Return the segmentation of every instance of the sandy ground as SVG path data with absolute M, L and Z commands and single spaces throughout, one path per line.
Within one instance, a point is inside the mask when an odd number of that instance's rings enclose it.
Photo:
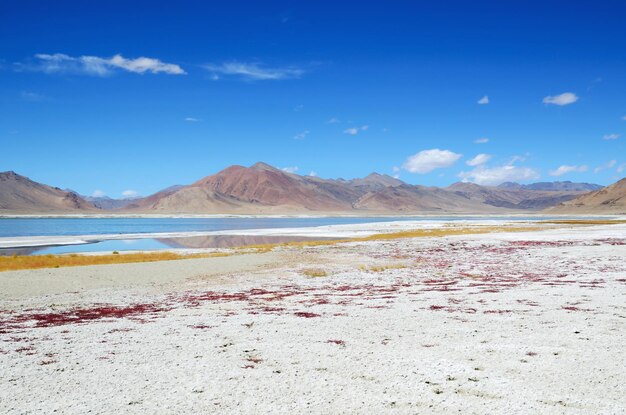
M 379 413 L 626 414 L 626 360 L 623 349 L 626 339 L 626 224 L 546 231 L 375 241 L 302 248 L 284 248 L 272 253 L 221 258 L 0 273 L 0 414 L 43 413 L 166 413 Z

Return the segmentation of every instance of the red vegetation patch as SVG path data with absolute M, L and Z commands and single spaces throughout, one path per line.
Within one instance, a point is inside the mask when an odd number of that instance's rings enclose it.
M 571 305 L 569 306 L 562 306 L 562 309 L 570 311 L 581 311 L 588 312 L 593 311 L 592 309 L 580 308 L 576 306 L 571 306 Z
M 504 309 L 502 310 L 486 310 L 485 309 L 484 314 L 507 314 L 512 313 L 515 311 L 513 310 Z
M 62 312 L 38 313 L 28 315 L 28 319 L 34 321 L 36 327 L 46 327 L 80 323 L 109 318 L 129 318 L 166 311 L 165 308 L 152 304 L 135 304 L 128 306 L 103 306 L 87 308 L 74 309 Z
M 52 364 L 54 363 L 57 363 L 57 361 L 55 360 L 44 360 L 38 363 L 42 366 Z
M 322 315 L 314 313 L 310 312 L 296 312 L 293 314 L 299 317 L 308 318 L 322 317 L 320 316 Z
M 192 325 L 188 326 L 188 327 L 196 329 L 208 329 L 215 328 L 215 326 L 208 325 L 204 324 L 198 324 L 196 325 Z

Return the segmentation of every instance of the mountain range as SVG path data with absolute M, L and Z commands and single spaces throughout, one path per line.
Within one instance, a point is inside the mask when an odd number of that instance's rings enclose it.
M 459 182 L 445 188 L 411 185 L 390 176 L 373 173 L 363 178 L 351 179 L 327 179 L 290 173 L 263 163 L 257 163 L 249 167 L 235 165 L 185 186 L 176 185 L 144 198 L 122 199 L 100 198 L 81 196 L 74 192 L 41 184 L 12 172 L 0 173 L 0 213 L 8 214 L 59 213 L 115 213 L 210 214 L 225 213 L 232 214 L 325 213 L 503 213 L 550 210 L 556 212 L 580 211 L 586 213 L 594 210 L 596 205 L 608 212 L 621 213 L 625 210 L 623 201 L 626 184 L 618 185 L 624 180 L 606 188 L 590 183 L 550 182 L 529 184 L 505 183 L 498 186 L 486 186 Z

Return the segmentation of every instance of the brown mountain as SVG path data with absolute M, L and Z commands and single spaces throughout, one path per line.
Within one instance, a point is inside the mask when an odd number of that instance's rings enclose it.
M 7 214 L 29 214 L 76 213 L 85 213 L 96 212 L 97 208 L 85 200 L 75 193 L 66 191 L 53 187 L 35 182 L 12 171 L 0 172 L 0 212 Z
M 403 185 L 385 188 L 378 191 L 370 192 L 361 197 L 353 206 L 357 209 L 379 211 L 397 211 L 409 213 L 416 212 L 451 212 L 462 213 L 466 212 L 479 213 L 486 213 L 502 211 L 498 207 L 487 205 L 479 201 L 475 201 L 458 195 L 453 192 L 434 187 L 416 186 L 404 184 Z
M 136 211 L 151 211 L 189 213 L 263 213 L 309 211 L 343 211 L 352 209 L 352 201 L 357 199 L 363 192 L 336 181 L 288 173 L 263 163 L 257 163 L 250 167 L 233 166 L 199 180 L 193 184 L 171 192 L 160 192 L 145 199 L 141 199 L 128 206 L 125 210 Z
M 506 186 L 483 186 L 472 183 L 457 182 L 445 189 L 470 200 L 484 203 L 488 205 L 510 209 L 518 209 L 539 210 L 554 206 L 566 201 L 574 199 L 587 191 L 582 190 L 560 190 L 567 186 L 548 186 L 544 183 L 537 183 L 538 186 L 528 185 L 509 184 L 508 182 Z M 576 186 L 571 182 L 569 188 L 577 189 L 585 187 Z M 532 190 L 535 189 L 545 189 L 543 188 L 553 189 L 555 190 Z
M 573 200 L 562 203 L 548 210 L 548 212 L 555 213 L 591 213 L 614 214 L 626 214 L 626 178 L 624 178 L 611 185 L 599 190 L 587 193 Z

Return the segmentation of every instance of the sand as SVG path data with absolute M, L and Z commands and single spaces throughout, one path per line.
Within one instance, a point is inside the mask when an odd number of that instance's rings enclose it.
M 10 414 L 37 413 L 250 413 L 381 413 L 616 414 L 626 412 L 624 343 L 626 331 L 626 224 L 526 232 L 360 242 L 305 248 L 281 248 L 271 253 L 157 263 L 115 265 L 0 273 L 0 368 L 0 412 Z M 325 276 L 314 278 L 307 276 L 312 269 Z

